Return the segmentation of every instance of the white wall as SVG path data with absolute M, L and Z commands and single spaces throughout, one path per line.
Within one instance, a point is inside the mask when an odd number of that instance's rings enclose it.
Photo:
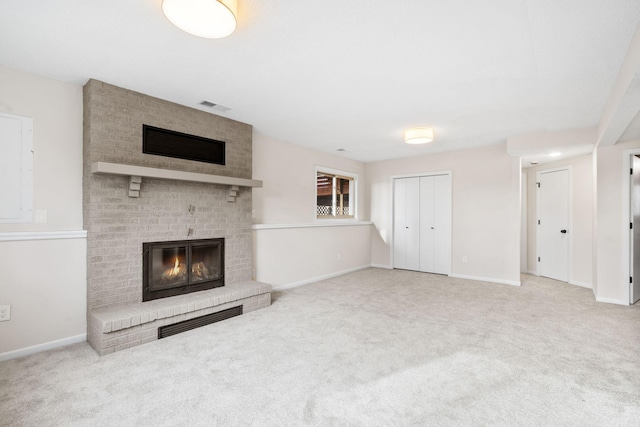
M 335 155 L 272 139 L 254 131 L 253 138 L 253 179 L 263 180 L 264 186 L 253 190 L 253 224 L 263 224 L 312 223 L 316 221 L 316 201 L 315 197 L 316 179 L 315 167 L 320 166 L 358 174 L 358 220 L 368 220 L 367 198 L 364 190 L 365 168 L 363 163 Z
M 0 282 L 0 304 L 11 304 L 11 321 L 0 322 L 0 360 L 28 347 L 47 345 L 52 342 L 82 339 L 86 331 L 86 244 L 82 231 L 82 87 L 0 67 L 0 111 L 33 118 L 34 178 L 34 210 L 47 210 L 47 223 L 0 224 L 0 269 L 3 273 Z M 60 231 L 73 231 L 62 235 L 69 238 L 60 238 Z
M 528 182 L 527 188 L 528 222 L 527 230 L 528 234 L 528 264 L 527 271 L 537 274 L 537 243 L 536 239 L 537 225 L 537 193 L 536 184 L 538 172 L 546 170 L 570 166 L 572 177 L 572 186 L 570 190 L 572 194 L 572 229 L 569 234 L 571 249 L 571 268 L 569 278 L 570 283 L 590 288 L 592 287 L 593 214 L 592 210 L 593 202 L 593 184 L 592 155 L 591 154 L 545 164 L 525 169 Z
M 310 282 L 365 267 L 370 266 L 370 227 L 368 223 L 348 226 L 332 224 L 330 220 L 316 219 L 315 206 L 316 166 L 340 170 L 358 175 L 357 197 L 357 221 L 344 220 L 351 225 L 368 219 L 367 196 L 364 183 L 366 179 L 364 164 L 335 155 L 314 150 L 268 138 L 258 133 L 253 134 L 253 178 L 263 181 L 264 187 L 253 189 L 253 204 L 255 276 L 257 280 L 271 284 L 275 287 L 287 287 Z
M 452 275 L 513 284 L 520 284 L 520 161 L 506 153 L 506 144 L 496 146 L 442 153 L 431 155 L 377 162 L 367 164 L 367 190 L 370 195 L 370 211 L 374 227 L 372 237 L 372 264 L 392 267 L 392 176 L 450 170 L 452 174 L 453 211 L 452 216 Z M 462 257 L 467 257 L 467 263 L 462 262 Z
M 597 153 L 597 251 L 596 255 L 597 269 L 597 288 L 596 297 L 599 301 L 628 304 L 629 300 L 629 279 L 624 268 L 624 264 L 629 265 L 629 259 L 625 259 L 623 252 L 623 233 L 628 233 L 628 213 L 623 212 L 623 197 L 627 198 L 629 194 L 623 194 L 623 179 L 629 179 L 629 170 L 623 170 L 623 151 L 634 148 L 640 148 L 640 140 L 614 144 L 616 145 L 598 148 Z

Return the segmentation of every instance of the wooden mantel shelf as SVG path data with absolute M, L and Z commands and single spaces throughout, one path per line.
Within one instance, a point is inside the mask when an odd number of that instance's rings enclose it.
M 263 183 L 259 180 L 248 179 L 181 171 L 130 165 L 102 162 L 96 162 L 91 165 L 91 172 L 95 174 L 104 174 L 113 175 L 130 176 L 130 189 L 129 193 L 130 197 L 139 197 L 141 177 L 195 182 L 226 185 L 231 186 L 230 194 L 227 201 L 235 201 L 235 191 L 237 191 L 237 187 L 262 187 Z

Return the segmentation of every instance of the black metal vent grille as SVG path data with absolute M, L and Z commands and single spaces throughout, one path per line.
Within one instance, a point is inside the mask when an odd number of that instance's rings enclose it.
M 216 164 L 225 165 L 225 142 L 216 140 L 158 128 L 147 125 L 143 125 L 143 153 L 203 162 Z
M 234 317 L 243 314 L 243 306 L 239 306 L 217 312 L 169 325 L 163 326 L 158 328 L 158 339 L 160 339 L 200 327 Z

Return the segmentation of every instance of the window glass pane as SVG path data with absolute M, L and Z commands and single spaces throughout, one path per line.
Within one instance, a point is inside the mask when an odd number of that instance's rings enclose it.
M 333 190 L 332 186 L 333 176 L 321 173 L 317 173 L 317 184 L 316 195 L 317 199 L 316 208 L 318 216 L 333 216 L 332 208 L 333 204 L 332 200 Z
M 355 201 L 355 184 L 354 186 L 355 179 L 352 177 L 348 177 L 322 172 L 317 172 L 316 195 L 316 213 L 318 217 L 324 217 L 328 218 L 337 217 L 350 217 L 354 216 L 354 212 L 353 201 Z
M 345 216 L 350 215 L 349 193 L 350 191 L 350 180 L 346 178 L 336 178 L 336 215 L 341 216 Z

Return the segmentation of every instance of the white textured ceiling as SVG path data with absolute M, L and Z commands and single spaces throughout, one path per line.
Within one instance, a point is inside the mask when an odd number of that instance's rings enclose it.
M 259 133 L 281 140 L 331 152 L 341 147 L 348 151 L 335 154 L 366 162 L 505 142 L 508 136 L 521 133 L 595 127 L 599 120 L 640 17 L 640 0 L 450 0 L 446 1 L 424 0 L 239 0 L 239 29 L 227 39 L 211 40 L 195 38 L 172 26 L 162 14 L 159 0 L 1 0 L 0 5 L 0 65 L 80 84 L 92 78 L 196 108 L 203 99 L 230 106 L 232 110 L 221 115 L 252 124 Z M 406 146 L 402 141 L 403 130 L 411 126 L 433 126 L 437 140 L 426 146 Z

